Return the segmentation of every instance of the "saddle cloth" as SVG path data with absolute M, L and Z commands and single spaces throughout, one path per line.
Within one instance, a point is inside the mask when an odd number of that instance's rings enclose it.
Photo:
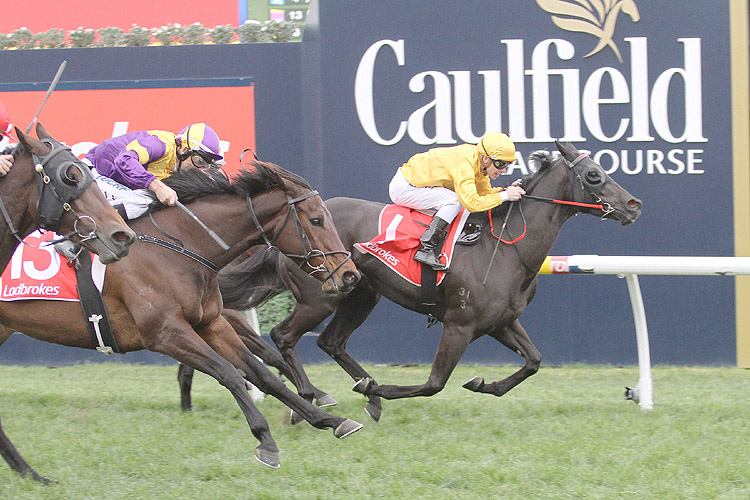
M 79 301 L 75 269 L 69 266 L 67 259 L 59 255 L 49 241 L 60 237 L 53 232 L 34 231 L 24 239 L 25 244 L 20 244 L 0 277 L 0 301 L 33 300 L 50 300 Z M 99 261 L 98 257 L 92 256 L 92 277 L 97 288 L 101 291 L 103 286 L 105 266 Z
M 419 211 L 396 205 L 386 205 L 381 212 L 379 218 L 379 235 L 367 242 L 356 243 L 354 247 L 362 253 L 369 253 L 385 264 L 389 268 L 411 283 L 421 287 L 421 264 L 413 260 L 414 255 L 420 247 L 420 238 L 433 218 Z M 440 260 L 450 265 L 456 242 L 470 213 L 463 208 L 449 228 L 442 251 Z M 438 271 L 437 284 L 441 283 L 446 273 Z

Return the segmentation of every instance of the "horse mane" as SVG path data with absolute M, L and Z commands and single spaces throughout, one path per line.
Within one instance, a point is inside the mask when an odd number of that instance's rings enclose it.
M 23 152 L 23 146 L 19 143 L 15 143 L 13 144 L 9 144 L 4 147 L 0 153 L 4 155 L 11 154 L 14 156 L 14 159 L 18 158 Z
M 250 308 L 257 307 L 266 301 L 285 291 L 289 288 L 280 271 L 284 264 L 284 255 L 276 249 L 266 248 L 239 263 L 230 265 L 219 274 L 219 286 L 221 291 L 224 307 L 239 310 L 246 310 Z
M 527 192 L 533 189 L 536 184 L 543 174 L 548 170 L 558 161 L 560 156 L 559 153 L 550 153 L 549 151 L 541 150 L 530 153 L 526 163 L 533 172 L 533 173 L 523 178 L 523 187 Z
M 301 177 L 288 171 L 277 165 L 265 162 L 255 161 L 246 168 L 228 177 L 221 170 L 213 170 L 203 171 L 193 168 L 177 171 L 162 181 L 174 190 L 181 202 L 188 202 L 204 196 L 215 194 L 232 194 L 245 197 L 275 189 L 284 189 L 286 185 L 285 181 L 310 189 L 309 184 Z

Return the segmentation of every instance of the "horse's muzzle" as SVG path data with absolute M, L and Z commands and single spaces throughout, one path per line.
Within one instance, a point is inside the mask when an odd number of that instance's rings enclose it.
M 632 223 L 640 217 L 642 205 L 642 201 L 636 198 L 630 198 L 625 204 L 625 208 L 624 212 L 625 213 L 621 212 L 622 217 L 619 217 L 622 226 L 627 225 Z
M 343 273 L 342 279 L 345 289 L 349 290 L 355 286 L 360 280 L 362 276 L 358 272 L 352 271 L 347 271 Z
M 104 264 L 108 264 L 119 260 L 128 255 L 131 244 L 135 241 L 136 237 L 135 233 L 131 230 L 118 230 L 110 232 L 109 236 L 96 238 L 83 243 L 86 247 L 86 243 L 90 243 L 90 250 L 95 251 L 99 256 L 100 261 Z
M 339 277 L 332 275 L 329 279 L 324 282 L 322 287 L 323 291 L 329 294 L 346 293 L 352 290 L 356 284 L 360 281 L 361 277 L 360 272 L 353 270 L 346 270 L 339 275 Z

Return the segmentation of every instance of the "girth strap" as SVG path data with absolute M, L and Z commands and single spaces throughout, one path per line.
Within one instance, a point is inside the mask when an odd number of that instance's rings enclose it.
M 426 309 L 428 318 L 427 325 L 428 328 L 434 325 L 438 322 L 437 315 L 438 311 L 437 274 L 438 272 L 429 265 L 425 264 L 421 264 L 422 268 L 421 279 L 421 284 L 422 306 Z
M 76 260 L 77 264 L 75 268 L 79 301 L 88 327 L 92 337 L 98 346 L 96 349 L 104 354 L 121 353 L 113 334 L 101 293 L 94 283 L 92 277 L 92 256 L 88 250 L 82 248 Z
M 181 254 L 203 265 L 216 274 L 220 271 L 220 267 L 204 257 L 186 248 L 163 239 L 143 234 L 137 236 L 140 241 L 157 245 L 163 247 Z

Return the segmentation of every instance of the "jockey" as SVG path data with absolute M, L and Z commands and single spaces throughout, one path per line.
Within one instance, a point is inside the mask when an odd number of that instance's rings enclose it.
M 110 202 L 126 220 L 136 218 L 145 213 L 153 199 L 146 190 L 152 191 L 161 203 L 168 206 L 174 205 L 178 197 L 172 189 L 160 181 L 184 166 L 200 168 L 218 167 L 218 163 L 223 159 L 219 138 L 214 130 L 204 123 L 196 123 L 186 127 L 176 135 L 170 132 L 155 130 L 132 132 L 106 140 L 89 151 L 83 161 L 92 167 L 92 173 L 100 188 Z
M 413 260 L 432 266 L 436 270 L 447 270 L 447 265 L 440 262 L 440 249 L 445 230 L 458 214 L 462 206 L 473 212 L 485 211 L 499 205 L 505 201 L 518 201 L 526 193 L 520 186 L 520 178 L 507 188 L 492 187 L 489 179 L 496 179 L 516 158 L 515 145 L 505 133 L 491 132 L 482 137 L 478 145 L 464 144 L 458 146 L 434 148 L 411 157 L 397 172 L 390 183 L 389 192 L 392 201 L 396 204 L 415 209 L 428 209 L 433 208 L 438 210 L 431 223 L 420 239 L 421 245 Z
M 11 139 L 11 132 L 13 129 L 12 123 L 10 123 L 9 114 L 5 105 L 0 100 L 0 151 L 5 150 Z M 10 154 L 0 154 L 0 176 L 5 176 L 13 165 L 13 156 Z

